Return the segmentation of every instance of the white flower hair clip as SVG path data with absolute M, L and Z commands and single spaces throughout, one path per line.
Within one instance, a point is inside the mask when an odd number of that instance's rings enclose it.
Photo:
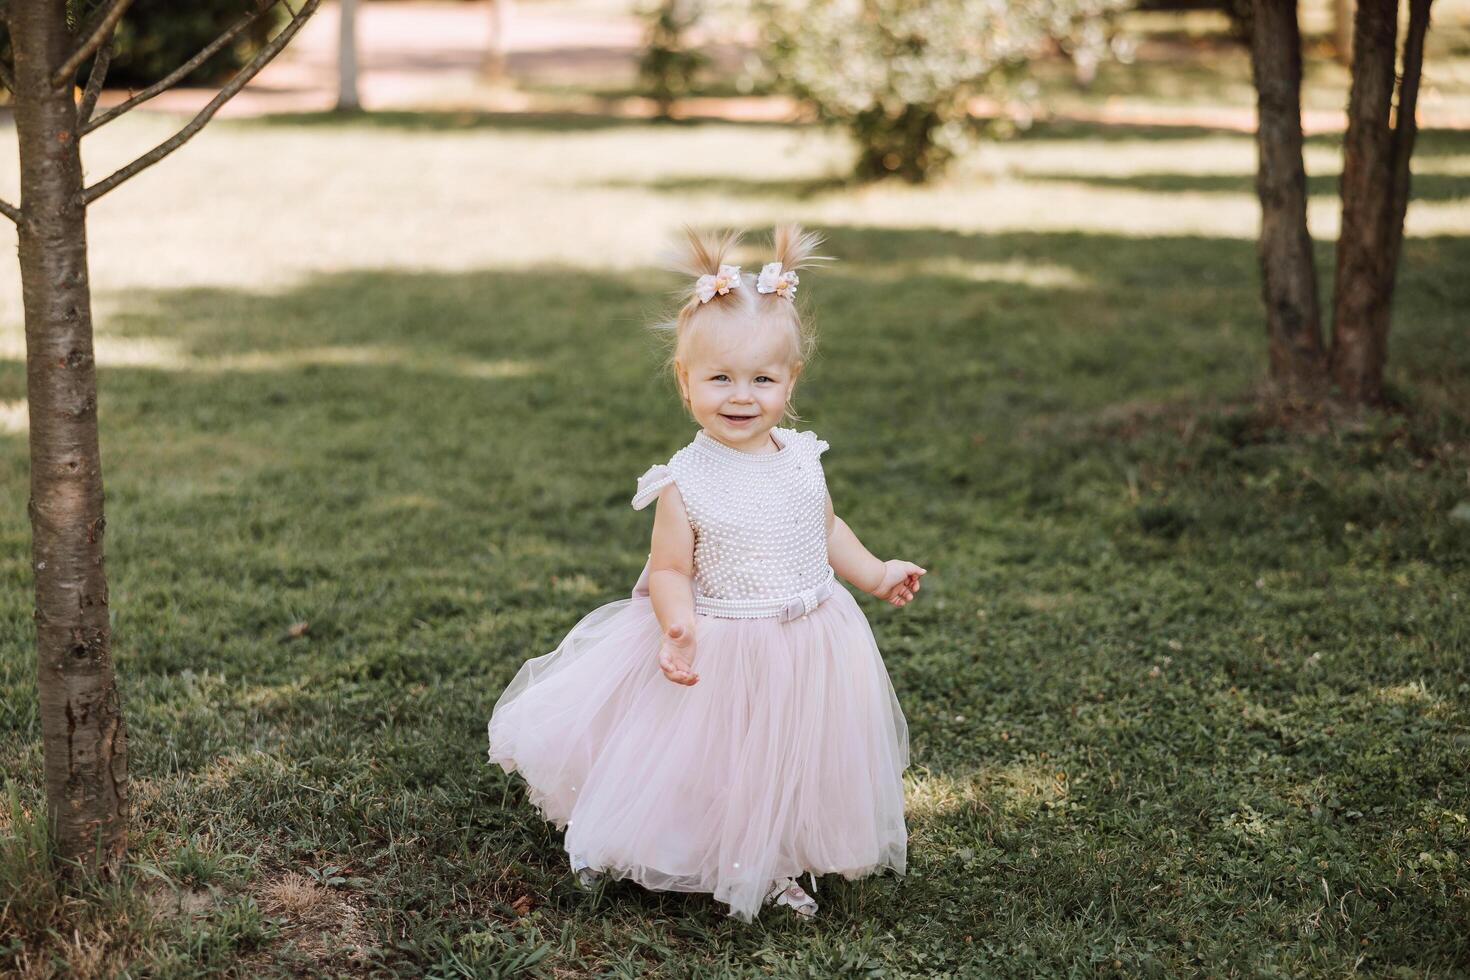
M 696 280 L 695 293 L 701 303 L 707 303 L 716 295 L 727 295 L 732 288 L 738 288 L 741 284 L 739 266 L 721 265 L 718 274 L 703 274 Z
M 763 294 L 774 293 L 793 302 L 800 279 L 794 270 L 782 271 L 781 262 L 770 262 L 763 267 L 757 281 L 757 291 Z

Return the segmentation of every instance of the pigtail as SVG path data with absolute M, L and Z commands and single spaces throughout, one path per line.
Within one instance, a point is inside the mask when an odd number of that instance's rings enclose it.
M 799 270 L 830 259 L 814 253 L 824 240 L 820 234 L 803 230 L 799 224 L 777 225 L 773 232 L 774 260 L 763 266 L 756 282 L 757 293 L 763 297 L 768 307 L 775 300 L 795 302 L 800 281 Z
M 687 275 L 692 279 L 702 275 L 717 273 L 721 264 L 726 264 L 743 237 L 743 233 L 737 230 L 730 230 L 723 232 L 703 232 L 686 224 L 683 228 L 685 240 L 675 247 L 669 258 L 669 265 L 672 270 Z
M 747 295 L 750 291 L 738 268 L 729 264 L 744 234 L 740 231 L 706 232 L 684 224 L 681 238 L 664 253 L 662 266 L 680 275 L 683 280 L 672 294 L 679 308 L 671 318 L 655 324 L 653 328 L 671 339 L 667 364 L 670 370 L 676 370 L 681 351 L 687 343 L 697 317 L 736 312 L 749 301 Z
M 686 312 L 703 303 L 728 296 L 741 286 L 739 268 L 729 263 L 744 234 L 736 229 L 720 232 L 702 232 L 686 224 L 683 229 L 684 239 L 667 258 L 668 268 L 688 278 L 678 291 Z
M 831 260 L 831 257 L 815 254 L 825 240 L 820 233 L 805 230 L 795 222 L 775 226 L 772 235 L 773 260 L 763 267 L 756 281 L 756 293 L 763 315 L 784 321 L 790 325 L 797 361 L 806 362 L 815 352 L 816 338 L 811 318 L 797 310 L 797 293 L 801 278 L 797 272 Z M 793 408 L 788 405 L 788 416 L 797 419 Z
M 816 250 L 824 243 L 824 237 L 818 232 L 804 230 L 799 224 L 789 223 L 776 226 L 773 232 L 773 260 L 780 265 L 782 271 L 795 271 L 813 266 L 818 263 L 832 261 L 831 257 L 816 255 Z

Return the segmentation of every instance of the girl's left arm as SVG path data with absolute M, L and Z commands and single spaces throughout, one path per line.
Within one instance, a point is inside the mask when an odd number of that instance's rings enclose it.
M 877 558 L 865 547 L 846 523 L 836 516 L 829 493 L 826 498 L 827 547 L 829 562 L 839 576 L 863 591 L 901 607 L 913 599 L 920 586 L 919 580 L 927 570 L 911 562 L 895 559 L 884 561 Z

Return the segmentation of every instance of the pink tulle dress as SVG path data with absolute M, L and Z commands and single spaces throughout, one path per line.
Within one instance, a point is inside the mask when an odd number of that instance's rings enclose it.
M 773 428 L 778 450 L 764 455 L 737 450 L 700 431 L 689 445 L 641 477 L 631 505 L 642 510 L 671 482 L 677 485 L 695 535 L 695 686 L 668 682 L 656 662 L 663 634 L 647 594 L 647 565 L 631 597 L 599 607 L 582 618 L 554 651 L 524 663 L 496 704 L 488 726 L 490 761 L 525 777 L 529 799 L 564 832 L 572 868 L 589 868 L 654 889 L 710 893 L 742 921 L 752 921 L 775 880 L 811 872 L 855 878 L 887 868 L 904 873 L 906 856 L 902 774 L 909 760 L 907 727 L 869 625 L 852 595 L 836 581 L 826 550 L 824 477 L 819 456 L 828 448 L 814 433 Z

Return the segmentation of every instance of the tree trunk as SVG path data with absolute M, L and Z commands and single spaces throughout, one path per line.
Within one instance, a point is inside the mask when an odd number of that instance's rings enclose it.
M 81 162 L 71 84 L 55 88 L 50 80 L 77 41 L 66 29 L 64 3 L 54 1 L 13 3 L 9 14 L 17 88 L 14 112 L 20 150 L 22 203 L 18 231 L 26 331 L 33 558 L 35 581 L 39 700 L 48 811 L 60 856 L 108 870 L 121 859 L 127 840 L 127 735 L 111 662 L 107 587 L 103 564 L 103 501 Z
M 361 106 L 358 90 L 358 51 L 357 36 L 358 0 L 339 0 L 339 84 L 336 110 L 340 112 L 351 112 L 359 110 Z
M 1390 220 L 1393 213 L 1394 138 L 1388 122 L 1395 79 L 1397 28 L 1397 0 L 1359 0 L 1354 26 L 1353 67 L 1341 182 L 1342 218 L 1336 257 L 1331 365 L 1332 378 L 1346 400 L 1368 404 L 1382 401 L 1382 380 L 1387 351 L 1388 296 L 1383 286 L 1392 278 Z
M 1302 64 L 1300 35 L 1296 0 L 1257 0 L 1252 20 L 1251 57 L 1258 102 L 1257 150 L 1258 154 L 1257 190 L 1263 212 L 1258 248 L 1267 318 L 1271 380 L 1280 393 L 1293 397 L 1318 398 L 1326 388 L 1326 363 L 1321 336 L 1319 295 L 1306 212 L 1306 187 L 1300 107 Z
M 1333 24 L 1332 31 L 1334 52 L 1337 59 L 1342 65 L 1351 65 L 1352 15 L 1352 0 L 1333 0 Z
M 1381 284 L 1382 299 L 1377 309 L 1378 320 L 1374 325 L 1375 334 L 1382 337 L 1385 356 L 1391 321 L 1392 300 L 1402 246 L 1404 227 L 1410 191 L 1410 163 L 1417 134 L 1417 99 L 1423 64 L 1424 44 L 1429 24 L 1432 0 L 1409 0 L 1409 16 L 1392 141 L 1392 184 L 1386 231 L 1387 241 L 1384 264 L 1384 278 Z
M 499 81 L 505 78 L 507 70 L 509 40 L 508 35 L 509 23 L 512 13 L 510 7 L 512 0 L 488 0 L 489 32 L 485 54 L 482 60 L 481 73 L 486 80 Z

